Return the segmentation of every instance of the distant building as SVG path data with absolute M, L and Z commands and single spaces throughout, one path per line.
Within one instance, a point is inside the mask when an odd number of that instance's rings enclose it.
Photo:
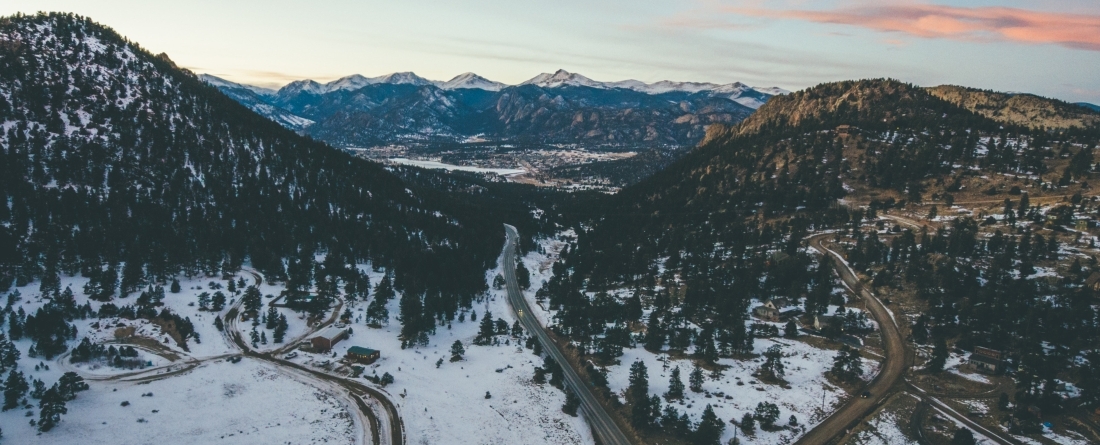
M 1004 371 L 1005 363 L 1005 355 L 1003 351 L 996 350 L 982 347 L 975 347 L 973 352 L 969 358 L 970 363 L 973 364 L 978 371 L 993 374 L 998 374 Z
M 360 363 L 367 364 L 373 363 L 375 361 L 380 357 L 380 351 L 368 348 L 357 346 L 353 346 L 348 349 L 345 357 L 349 360 Z
M 859 130 L 858 128 L 850 125 L 844 124 L 846 125 L 841 125 L 837 126 L 835 131 L 838 136 L 845 136 L 857 134 Z
M 793 305 L 787 298 L 781 297 L 767 300 L 761 305 L 754 308 L 753 313 L 757 318 L 773 322 L 778 322 L 785 321 L 790 318 L 801 314 L 802 310 L 798 307 Z
M 312 347 L 317 350 L 324 351 L 328 351 L 337 343 L 342 340 L 347 338 L 348 332 L 344 329 L 333 327 L 329 327 L 314 335 L 310 340 Z
M 813 325 L 814 329 L 819 331 L 830 325 L 834 323 L 843 323 L 843 319 L 837 316 L 821 315 L 817 315 L 814 317 L 814 321 Z

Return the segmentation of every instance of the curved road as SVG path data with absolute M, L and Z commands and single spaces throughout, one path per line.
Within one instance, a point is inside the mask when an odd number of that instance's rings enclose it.
M 810 237 L 810 245 L 824 255 L 834 257 L 833 266 L 850 292 L 863 300 L 867 308 L 879 326 L 883 343 L 885 359 L 878 374 L 866 388 L 871 394 L 869 398 L 852 397 L 823 421 L 800 438 L 795 444 L 825 444 L 841 437 L 883 402 L 908 368 L 911 355 L 895 321 L 891 314 L 872 292 L 863 287 L 858 278 L 839 254 L 825 247 L 823 241 L 834 234 L 829 233 Z
M 517 318 L 525 329 L 537 338 L 543 346 L 545 351 L 559 364 L 563 371 L 565 383 L 580 399 L 582 410 L 599 443 L 603 445 L 630 445 L 631 442 L 596 399 L 585 383 L 576 372 L 536 318 L 531 315 L 531 311 L 518 285 L 515 275 L 515 255 L 518 233 L 513 226 L 505 225 L 507 238 L 504 250 L 504 262 L 503 266 L 508 297 Z
M 320 323 L 306 333 L 288 342 L 287 346 L 269 352 L 261 353 L 250 349 L 237 326 L 244 298 L 238 300 L 226 313 L 223 334 L 228 341 L 242 351 L 244 356 L 265 361 L 274 365 L 291 368 L 295 371 L 308 374 L 312 377 L 346 388 L 360 410 L 368 420 L 374 445 L 381 445 L 383 429 L 379 422 L 375 411 L 368 406 L 364 398 L 372 399 L 382 407 L 388 418 L 388 445 L 404 445 L 404 426 L 397 409 L 390 399 L 380 391 L 360 383 L 308 368 L 293 362 L 275 357 L 291 349 L 302 339 L 333 323 L 338 315 L 343 304 L 341 300 L 328 319 Z M 257 286 L 262 282 L 262 277 L 252 270 Z

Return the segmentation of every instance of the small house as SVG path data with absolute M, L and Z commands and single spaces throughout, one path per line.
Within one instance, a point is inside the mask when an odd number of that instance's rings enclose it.
M 973 352 L 968 359 L 978 371 L 993 374 L 998 374 L 1004 371 L 1005 363 L 1005 356 L 1004 352 L 997 350 L 981 347 L 975 347 Z
M 377 350 L 356 346 L 352 346 L 348 350 L 345 356 L 348 360 L 364 364 L 370 364 L 376 361 L 380 356 L 380 352 Z
M 761 305 L 753 309 L 754 315 L 761 319 L 774 322 L 784 321 L 792 316 L 802 313 L 797 307 L 792 307 L 790 300 L 781 297 L 767 300 Z
M 844 124 L 846 125 L 841 125 L 837 126 L 835 132 L 837 136 L 844 136 L 853 135 L 858 133 L 858 128 L 850 125 Z
M 321 351 L 329 351 L 337 343 L 342 340 L 347 338 L 348 333 L 345 329 L 334 327 L 329 327 L 315 334 L 310 340 L 313 349 Z
M 837 316 L 821 315 L 815 315 L 814 320 L 813 326 L 815 330 L 821 330 L 830 325 L 836 323 L 843 323 L 843 319 Z

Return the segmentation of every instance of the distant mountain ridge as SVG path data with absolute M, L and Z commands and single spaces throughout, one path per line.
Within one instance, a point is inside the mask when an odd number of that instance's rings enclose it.
M 513 87 L 467 72 L 444 82 L 425 79 L 410 72 L 394 73 L 378 77 L 348 76 L 323 84 L 309 79 L 294 81 L 277 90 L 234 83 L 208 74 L 201 78 L 254 111 L 284 126 L 340 146 L 365 146 L 404 142 L 459 142 L 475 137 L 488 140 L 547 143 L 590 143 L 612 145 L 692 146 L 702 139 L 709 124 L 736 124 L 774 96 L 788 93 L 780 88 L 756 88 L 740 83 L 724 84 L 662 81 L 650 84 L 634 80 L 611 82 L 596 81 L 579 74 L 559 70 L 554 73 L 544 73 Z

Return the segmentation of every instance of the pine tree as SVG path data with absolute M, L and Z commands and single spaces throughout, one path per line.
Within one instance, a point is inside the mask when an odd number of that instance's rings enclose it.
M 956 430 L 951 441 L 951 445 L 974 445 L 976 441 L 972 431 L 966 428 L 960 428 Z
M 760 423 L 762 429 L 768 430 L 772 428 L 779 417 L 780 412 L 778 406 L 769 402 L 759 402 L 752 417 Z
M 562 411 L 567 414 L 576 418 L 577 414 L 577 410 L 580 404 L 580 400 L 573 391 L 567 388 L 565 391 L 566 399 L 562 407 Z
M 932 373 L 937 373 L 942 371 L 946 363 L 948 356 L 948 351 L 945 339 L 941 336 L 937 336 L 934 341 L 935 341 L 931 358 L 926 365 L 925 370 Z
M 394 291 L 392 287 L 392 283 L 389 275 L 387 274 L 380 281 L 376 287 L 374 293 L 374 298 L 367 307 L 365 317 L 367 325 L 378 327 L 388 324 L 389 315 L 387 305 L 394 295 Z
M 212 310 L 217 311 L 221 311 L 224 307 L 226 303 L 226 295 L 220 291 L 216 291 L 212 297 L 211 302 L 212 306 Z
M 278 323 L 279 317 L 280 314 L 275 306 L 270 306 L 264 318 L 265 325 L 265 329 L 274 329 Z
M 84 391 L 89 389 L 89 385 L 85 382 L 83 378 L 75 373 L 70 371 L 65 373 L 59 380 L 57 386 L 63 399 L 67 401 L 76 399 L 76 392 Z
M 792 338 L 796 338 L 798 335 L 798 327 L 794 317 L 789 319 L 784 328 L 784 337 L 789 339 Z
M 707 404 L 699 424 L 694 435 L 694 445 L 718 445 L 725 427 L 723 422 L 715 414 L 711 405 Z
M 473 342 L 477 345 L 482 345 L 482 346 L 490 344 L 496 333 L 494 323 L 492 319 L 492 313 L 487 310 L 482 318 L 479 327 L 479 331 Z
M 627 393 L 628 402 L 635 403 L 648 399 L 648 376 L 647 369 L 644 362 L 637 360 L 630 366 L 629 382 Z
M 38 428 L 40 432 L 47 432 L 57 425 L 61 419 L 61 415 L 67 413 L 67 409 L 65 405 L 65 399 L 56 384 L 44 392 L 39 404 L 40 410 L 40 417 L 38 423 Z
M 703 392 L 702 386 L 704 382 L 704 376 L 701 368 L 696 364 L 689 376 L 689 388 L 694 392 Z
M 782 353 L 781 346 L 777 345 L 773 345 L 765 351 L 765 361 L 759 370 L 763 373 L 768 375 L 774 379 L 781 379 L 785 374 L 785 367 L 782 361 Z
M 210 301 L 210 294 L 207 292 L 201 292 L 197 297 L 199 309 L 204 311 L 209 309 Z
M 743 434 L 748 435 L 752 435 L 755 431 L 755 419 L 751 413 L 746 412 L 742 417 L 739 426 Z
M 401 323 L 401 331 L 400 335 L 402 339 L 411 342 L 416 342 L 417 338 L 420 334 L 423 323 L 421 319 L 423 315 L 423 303 L 420 296 L 417 292 L 410 290 L 403 292 L 400 301 L 400 313 L 398 318 Z
M 465 352 L 463 345 L 460 340 L 456 340 L 452 345 L 450 350 L 451 354 L 450 361 L 455 362 L 463 360 L 463 355 Z
M 278 320 L 276 324 L 274 329 L 273 336 L 274 343 L 279 344 L 284 343 L 285 335 L 288 329 L 288 322 L 286 316 L 283 314 L 279 314 Z
M 30 388 L 22 372 L 12 369 L 4 383 L 4 404 L 1 410 L 6 411 L 17 407 Z
M 681 379 L 679 366 L 675 366 L 670 374 L 669 385 L 669 390 L 665 395 L 668 400 L 675 400 L 682 399 L 684 394 L 684 384 Z
M 170 291 L 172 293 L 180 293 L 181 291 L 181 287 L 180 283 L 178 279 L 173 279 L 171 284 Z
M 223 331 L 224 329 L 224 324 L 220 316 L 216 316 L 214 320 L 214 324 L 217 330 L 219 331 Z
M 530 273 L 526 267 L 523 263 L 521 259 L 516 262 L 516 272 L 515 272 L 517 283 L 521 289 L 525 290 L 530 288 L 531 284 L 530 279 Z

